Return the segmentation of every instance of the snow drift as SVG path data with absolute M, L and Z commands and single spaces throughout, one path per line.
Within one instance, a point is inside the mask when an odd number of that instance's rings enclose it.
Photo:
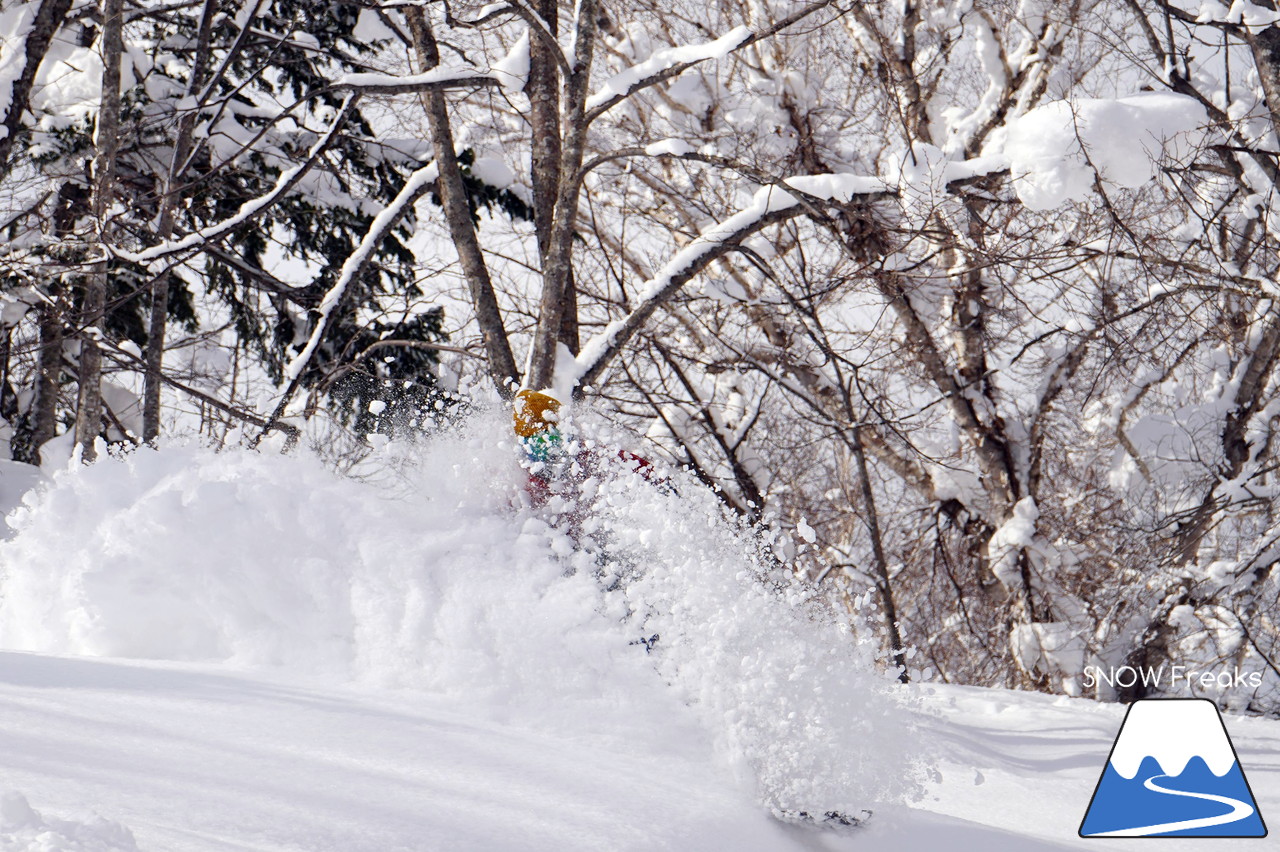
M 47 818 L 33 809 L 21 794 L 10 792 L 0 795 L 0 850 L 7 852 L 137 852 L 138 848 L 130 831 L 117 823 L 99 818 L 84 822 Z
M 631 474 L 599 478 L 582 489 L 592 507 L 582 527 L 602 545 L 593 552 L 576 548 L 558 521 L 521 507 L 523 472 L 499 416 L 473 417 L 466 430 L 416 448 L 414 463 L 367 483 L 339 477 L 311 458 L 188 449 L 149 450 L 58 472 L 8 517 L 13 537 L 0 545 L 0 648 L 51 653 L 219 662 L 253 668 L 283 667 L 322 678 L 447 695 L 494 719 L 647 749 L 706 747 L 708 742 L 764 804 L 776 810 L 850 813 L 918 791 L 908 708 L 871 665 L 872 648 L 857 642 L 848 625 L 824 614 L 764 555 L 760 537 L 729 522 L 709 494 L 695 484 L 674 481 L 679 492 L 644 485 Z

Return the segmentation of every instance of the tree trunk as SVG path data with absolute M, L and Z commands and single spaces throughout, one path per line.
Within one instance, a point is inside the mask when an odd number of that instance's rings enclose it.
M 580 343 L 576 283 L 572 268 L 569 268 L 566 280 L 563 299 L 564 307 L 557 341 L 573 355 L 578 355 L 580 351 Z
M 145 379 L 143 399 L 143 440 L 151 444 L 158 438 L 160 430 L 160 410 L 164 348 L 168 314 L 168 297 L 173 275 L 167 271 L 156 278 L 151 286 L 147 344 L 145 355 Z M 190 109 L 180 117 L 174 149 L 162 199 L 158 225 L 158 242 L 163 243 L 171 238 L 175 229 L 179 200 L 178 185 L 193 147 L 198 112 Z M 195 96 L 205 84 L 213 20 L 217 7 L 216 0 L 206 0 L 197 37 L 191 76 L 187 89 L 188 98 Z
M 566 83 L 562 111 L 562 140 L 554 205 L 542 268 L 543 278 L 539 315 L 526 381 L 530 387 L 544 388 L 553 385 L 557 350 L 565 330 L 564 318 L 576 301 L 570 294 L 572 278 L 572 241 L 579 199 L 580 179 L 588 125 L 585 108 L 593 59 L 594 43 L 598 21 L 596 0 L 580 0 L 577 9 L 575 54 L 570 58 L 572 71 Z
M 551 53 L 552 48 L 542 38 L 530 38 L 530 67 L 526 91 L 530 101 L 531 156 L 534 221 L 540 255 L 544 263 L 549 251 L 553 215 L 560 180 L 561 138 L 560 116 L 559 65 Z M 558 34 L 558 0 L 538 0 L 537 10 L 553 35 Z
M 458 161 L 444 93 L 438 90 L 427 90 L 421 96 L 428 118 L 438 170 L 437 189 L 449 228 L 470 293 L 485 347 L 490 376 L 501 396 L 511 397 L 513 383 L 519 383 L 519 375 L 495 293 L 477 236 Z M 406 15 L 422 72 L 435 67 L 440 63 L 439 49 L 421 7 L 407 7 Z
M 0 176 L 7 175 L 12 165 L 11 158 L 13 149 L 22 130 L 24 114 L 28 108 L 35 77 L 54 36 L 64 20 L 71 6 L 71 0 L 43 0 L 23 46 L 24 54 L 21 72 L 12 84 L 8 109 L 3 119 L 4 136 L 0 138 Z
M 107 244 L 107 223 L 119 137 L 121 63 L 123 50 L 123 0 L 101 0 L 102 30 L 100 41 L 103 64 L 100 106 L 95 135 L 94 184 L 92 205 L 93 225 L 97 230 L 99 257 L 86 281 L 86 290 L 82 314 L 84 319 L 79 366 L 79 395 L 75 434 L 75 441 L 84 462 L 92 462 L 96 457 L 95 441 L 102 432 L 101 355 L 99 343 L 102 334 L 110 256 Z
M 552 48 L 541 39 L 534 38 L 530 46 L 530 71 L 527 88 L 531 103 L 530 116 L 534 221 L 541 262 L 546 265 L 550 251 L 554 211 L 561 178 L 562 137 L 560 101 L 560 67 L 550 52 Z M 558 341 L 576 355 L 580 348 L 575 284 L 570 268 L 564 289 L 565 304 L 558 335 Z M 552 34 L 558 33 L 558 0 L 540 0 L 538 11 Z
M 40 451 L 41 446 L 54 437 L 56 432 L 57 403 L 63 354 L 63 330 L 56 306 L 56 298 L 51 298 L 50 303 L 38 307 L 38 326 L 39 340 L 33 400 L 12 443 L 13 459 L 38 466 L 42 461 Z
M 898 680 L 903 683 L 910 682 L 905 659 L 905 651 L 898 623 L 897 609 L 887 562 L 883 547 L 882 536 L 861 435 L 862 427 L 855 427 L 852 431 L 852 447 L 859 478 L 867 525 L 873 549 L 877 579 L 893 665 L 899 670 Z
M 59 276 L 55 271 L 46 284 L 46 298 L 37 308 L 38 349 L 33 398 L 12 444 L 13 459 L 37 465 L 41 463 L 40 447 L 56 436 L 57 408 L 63 366 L 65 331 L 63 318 L 64 292 Z M 79 182 L 67 181 L 59 188 L 57 202 L 53 213 L 54 233 L 60 240 L 73 233 L 77 220 L 84 214 L 87 192 Z
M 1265 95 L 1273 130 L 1280 135 L 1280 28 L 1274 25 L 1252 34 L 1245 30 L 1245 38 L 1251 50 L 1258 73 L 1258 79 Z
M 12 425 L 17 420 L 18 410 L 17 396 L 11 381 L 11 363 L 13 326 L 5 326 L 0 341 L 0 416 Z

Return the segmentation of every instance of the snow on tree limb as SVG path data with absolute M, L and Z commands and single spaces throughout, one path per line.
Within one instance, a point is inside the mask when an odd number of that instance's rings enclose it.
M 288 194 L 320 158 L 336 136 L 355 106 L 359 96 L 357 92 L 348 95 L 329 129 L 314 145 L 303 162 L 282 172 L 273 187 L 267 192 L 244 203 L 235 215 L 227 219 L 194 232 L 180 239 L 166 242 L 137 253 L 132 253 L 113 247 L 113 251 L 117 256 L 134 263 L 146 263 L 169 255 L 198 247 L 203 244 L 221 237 L 272 206 Z
M 829 174 L 794 177 L 757 191 L 750 206 L 705 232 L 680 251 L 651 279 L 642 286 L 636 307 L 625 317 L 610 323 L 604 330 L 584 344 L 575 362 L 576 375 L 571 377 L 577 385 L 591 384 L 620 350 L 639 330 L 657 308 L 712 262 L 734 250 L 743 240 L 768 226 L 807 212 L 808 208 L 802 196 L 836 202 L 849 202 L 855 197 L 884 197 L 892 194 L 891 188 L 877 178 L 842 174 Z M 790 192 L 783 185 L 796 191 Z
M 446 6 L 445 11 L 445 21 L 450 27 L 467 28 L 476 28 L 497 18 L 505 15 L 518 13 L 517 7 L 506 3 L 492 3 L 480 9 L 472 19 L 460 19 L 453 15 Z M 422 8 L 425 4 L 419 2 L 411 3 L 388 3 L 382 4 L 379 8 L 386 10 L 395 8 L 412 7 Z
M 0 54 L 0 112 L 4 116 L 0 125 L 0 174 L 7 172 L 11 154 L 28 107 L 37 72 L 52 42 L 54 36 L 62 24 L 71 6 L 71 0 L 43 0 L 32 18 L 30 14 L 35 8 L 35 3 L 26 3 L 0 12 L 0 34 L 6 47 Z
M 491 66 L 490 73 L 502 87 L 510 91 L 520 91 L 526 86 L 530 70 L 530 31 L 526 30 L 505 57 Z
M 346 74 L 335 80 L 329 87 L 334 90 L 358 92 L 362 94 L 404 94 L 458 88 L 496 86 L 511 90 L 523 89 L 528 74 L 529 56 L 529 31 L 525 31 L 509 53 L 486 70 L 471 65 L 439 66 L 413 75 L 399 75 L 367 72 Z
M 622 159 L 643 157 L 685 160 L 715 166 L 735 172 L 761 184 L 774 185 L 781 180 L 762 169 L 738 159 L 695 149 L 682 139 L 667 138 L 647 145 L 622 148 L 599 155 L 584 163 L 580 171 L 583 176 L 604 164 Z M 940 191 L 951 193 L 971 182 L 986 177 L 1009 172 L 1009 159 L 1002 155 L 993 155 L 962 160 L 932 158 L 924 167 L 900 168 L 888 178 L 891 184 L 916 187 L 922 184 L 936 184 Z M 804 194 L 806 177 L 787 179 L 791 189 Z M 919 149 L 925 147 L 939 151 L 931 146 L 915 146 Z
M 26 41 L 33 28 L 36 8 L 33 3 L 25 3 L 11 9 L 6 9 L 0 19 L 6 49 L 0 59 L 0 105 L 8 115 L 11 111 L 12 95 L 14 87 L 25 68 L 26 62 Z M 7 121 L 0 125 L 0 135 L 8 136 L 11 132 Z
M 872 201 L 899 196 L 903 190 L 877 178 L 844 174 L 795 176 L 759 189 L 749 207 L 707 231 L 681 250 L 651 279 L 642 286 L 638 305 L 625 317 L 610 323 L 603 331 L 584 344 L 575 362 L 575 374 L 569 377 L 574 385 L 591 385 L 661 304 L 713 261 L 736 249 L 742 241 L 765 227 L 802 214 L 816 215 L 816 206 L 828 202 L 847 203 L 857 197 Z M 759 177 L 758 172 L 719 156 L 692 151 L 684 141 L 669 139 L 643 147 L 627 148 L 598 157 L 583 166 L 584 173 L 603 162 L 626 157 L 645 156 L 691 160 L 731 168 Z M 940 162 L 939 181 L 948 193 L 972 179 L 1008 170 L 1003 157 L 988 157 L 965 161 Z M 924 179 L 923 175 L 901 174 L 898 178 L 905 182 Z
M 835 0 L 817 0 L 768 27 L 755 32 L 746 27 L 740 26 L 714 41 L 698 45 L 685 45 L 660 49 L 644 60 L 610 78 L 599 91 L 588 98 L 586 105 L 588 123 L 634 93 L 680 75 L 689 69 L 708 60 L 721 58 L 735 51 L 769 37 L 816 12 L 831 5 Z
M 291 383 L 297 379 L 314 353 L 327 327 L 329 318 L 350 284 L 364 268 L 373 252 L 389 230 L 438 177 L 438 167 L 434 161 L 414 172 L 392 202 L 376 216 L 359 244 L 344 263 L 336 282 L 324 296 L 317 309 L 319 316 L 305 347 L 285 368 L 284 375 Z
M 401 217 L 435 182 L 439 174 L 438 164 L 434 160 L 414 172 L 391 203 L 376 216 L 361 241 L 344 263 L 337 280 L 325 295 L 317 309 L 319 316 L 304 348 L 284 369 L 284 378 L 289 382 L 258 436 L 249 445 L 254 448 L 278 424 L 299 386 L 302 374 L 324 335 L 334 308 L 338 305 L 350 284 L 364 269 L 378 244 Z M 290 446 L 296 441 L 291 437 Z
M 605 104 L 624 97 L 661 73 L 676 67 L 687 68 L 698 62 L 721 58 L 742 45 L 752 34 L 749 28 L 740 25 L 718 39 L 702 44 L 663 48 L 655 52 L 644 60 L 611 77 L 599 90 L 587 99 L 587 110 L 594 110 Z
M 397 75 L 377 73 L 356 73 L 344 75 L 333 82 L 331 88 L 341 91 L 351 91 L 366 94 L 403 94 L 442 89 L 475 86 L 496 86 L 504 84 L 493 73 L 469 66 L 435 68 L 422 73 L 410 75 Z

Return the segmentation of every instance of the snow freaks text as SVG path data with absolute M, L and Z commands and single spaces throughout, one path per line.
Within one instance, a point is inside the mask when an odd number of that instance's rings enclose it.
M 1162 665 L 1157 668 L 1128 666 L 1115 667 L 1088 666 L 1083 669 L 1083 687 L 1092 688 L 1100 684 L 1115 687 L 1129 688 L 1141 683 L 1144 687 L 1177 689 L 1181 687 L 1206 689 L 1216 687 L 1221 689 L 1248 688 L 1256 689 L 1262 685 L 1262 672 L 1244 672 L 1238 667 L 1213 671 L 1195 671 L 1179 665 Z

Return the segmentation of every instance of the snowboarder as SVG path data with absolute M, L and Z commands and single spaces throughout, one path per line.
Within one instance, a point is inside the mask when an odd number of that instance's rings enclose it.
M 517 393 L 513 408 L 514 430 L 527 460 L 528 480 L 527 490 L 535 508 L 546 505 L 552 493 L 565 491 L 557 484 L 572 480 L 582 480 L 601 471 L 608 457 L 584 448 L 571 455 L 560 422 L 562 402 L 546 393 L 525 389 Z M 625 450 L 619 450 L 616 455 L 626 469 L 638 474 L 647 481 L 653 481 L 654 467 L 648 460 Z
M 551 483 L 556 477 L 557 469 L 564 466 L 566 453 L 563 435 L 558 424 L 561 402 L 546 394 L 525 389 L 517 393 L 513 409 L 514 429 L 527 461 L 528 480 L 527 491 L 534 506 L 540 508 L 546 504 L 551 494 Z

